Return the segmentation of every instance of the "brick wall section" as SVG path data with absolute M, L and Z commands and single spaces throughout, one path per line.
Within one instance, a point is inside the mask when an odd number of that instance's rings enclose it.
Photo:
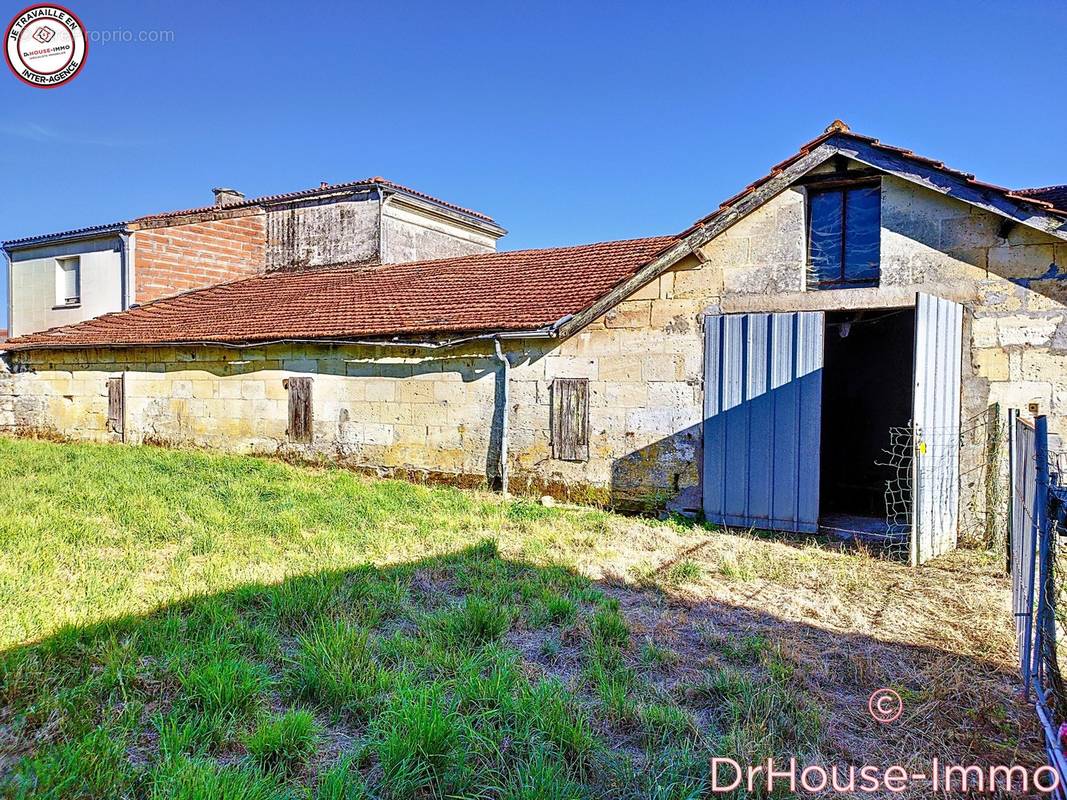
M 178 293 L 219 283 L 263 271 L 265 260 L 266 229 L 264 212 L 221 219 L 197 221 L 138 230 L 133 233 L 134 247 L 135 299 L 137 303 L 143 303 Z

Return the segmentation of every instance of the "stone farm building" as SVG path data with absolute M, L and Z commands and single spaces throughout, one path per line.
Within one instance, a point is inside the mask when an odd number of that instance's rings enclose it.
M 5 243 L 11 266 L 11 331 L 0 376 L 0 430 L 87 440 L 160 443 L 324 459 L 387 475 L 492 485 L 638 509 L 691 508 L 723 524 L 803 531 L 842 525 L 907 538 L 916 561 L 947 549 L 976 522 L 990 487 L 969 466 L 987 457 L 988 436 L 968 435 L 967 422 L 1016 409 L 1048 415 L 1056 431 L 1067 412 L 1067 187 L 1009 190 L 835 124 L 686 230 L 672 235 L 541 250 L 495 252 L 502 230 L 491 219 L 378 178 L 251 200 L 219 189 L 215 206 Z M 887 527 L 886 484 L 903 474 L 905 514 Z M 894 439 L 915 461 L 894 475 L 882 462 Z

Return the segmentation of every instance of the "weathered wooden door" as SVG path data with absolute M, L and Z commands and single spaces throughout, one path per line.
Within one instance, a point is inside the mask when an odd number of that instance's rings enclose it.
M 313 440 L 314 419 L 312 397 L 312 377 L 293 377 L 286 379 L 283 383 L 288 392 L 288 427 L 287 431 L 290 442 L 309 443 Z
M 824 349 L 824 314 L 820 312 L 723 315 L 706 318 L 703 499 L 705 515 L 710 522 L 728 526 L 802 532 L 818 531 L 822 376 Z
M 960 413 L 963 310 L 961 304 L 919 292 L 916 303 L 915 330 L 913 417 L 914 436 L 912 529 L 910 553 L 912 564 L 918 564 L 954 548 L 957 539 L 959 495 Z
M 589 441 L 589 379 L 579 378 L 555 378 L 552 385 L 551 430 L 551 441 L 553 458 L 568 461 L 588 461 Z
M 119 434 L 121 439 L 125 442 L 125 375 L 108 378 L 108 402 L 107 431 Z

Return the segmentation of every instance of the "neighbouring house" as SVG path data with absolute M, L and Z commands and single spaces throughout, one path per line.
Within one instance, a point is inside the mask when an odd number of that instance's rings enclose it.
M 673 235 L 552 249 L 479 253 L 432 260 L 354 258 L 327 268 L 305 269 L 313 243 L 270 257 L 279 237 L 267 236 L 269 269 L 260 274 L 44 331 L 16 334 L 4 347 L 9 373 L 0 378 L 0 428 L 90 440 L 162 443 L 319 458 L 389 475 L 491 484 L 632 508 L 689 507 L 722 524 L 799 531 L 839 528 L 901 539 L 916 563 L 951 547 L 983 518 L 993 483 L 973 466 L 1003 459 L 987 432 L 978 436 L 967 421 L 1002 418 L 1010 407 L 1048 415 L 1055 429 L 1067 413 L 1067 188 L 1005 190 L 907 150 L 889 146 L 838 123 L 686 230 Z M 336 216 L 319 230 L 323 238 L 335 235 Z
M 146 216 L 129 221 L 7 241 L 2 245 L 9 259 L 9 324 L 12 337 L 63 325 L 67 325 L 183 292 L 273 270 L 361 264 L 372 265 L 491 252 L 505 231 L 484 215 L 376 177 L 370 179 L 248 199 L 235 189 L 215 188 L 215 203 L 209 206 Z

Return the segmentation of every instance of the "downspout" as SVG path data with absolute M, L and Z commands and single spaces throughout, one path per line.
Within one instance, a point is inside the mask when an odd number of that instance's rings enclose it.
M 380 184 L 377 188 L 379 196 L 379 227 L 378 231 L 379 239 L 379 264 L 386 263 L 385 259 L 386 249 L 386 237 L 384 223 L 384 216 L 385 206 L 392 195 L 387 196 Z
M 129 248 L 130 244 L 129 235 L 126 231 L 119 231 L 119 238 L 120 267 L 121 275 L 121 296 L 120 300 L 122 310 L 126 310 L 130 308 L 132 304 L 132 293 L 130 269 L 130 260 Z
M 510 363 L 501 346 L 501 337 L 507 334 L 493 334 L 494 356 L 502 366 L 502 402 L 501 433 L 499 451 L 499 475 L 501 482 L 501 492 L 505 497 L 509 495 L 508 474 L 508 432 L 509 428 L 508 417 L 510 370 Z M 344 343 L 371 346 L 389 345 L 414 349 L 436 350 L 440 348 L 478 340 L 485 337 L 470 337 L 470 338 L 442 344 L 407 342 L 391 342 L 357 341 Z M 541 335 L 555 336 L 554 330 L 571 318 L 567 315 L 542 332 Z M 444 356 L 444 358 L 465 358 L 468 356 Z M 346 359 L 346 363 L 358 361 L 356 359 Z
M 7 273 L 6 277 L 7 283 L 7 324 L 8 336 L 12 338 L 16 335 L 14 331 L 13 320 L 13 288 L 14 284 L 13 279 L 13 256 L 4 246 L 2 249 L 7 262 Z
M 503 378 L 502 383 L 502 402 L 501 433 L 499 463 L 499 468 L 502 494 L 507 498 L 508 494 L 508 417 L 509 391 L 509 379 L 510 363 L 502 350 L 500 340 L 497 336 L 494 340 L 495 355 L 502 365 Z

